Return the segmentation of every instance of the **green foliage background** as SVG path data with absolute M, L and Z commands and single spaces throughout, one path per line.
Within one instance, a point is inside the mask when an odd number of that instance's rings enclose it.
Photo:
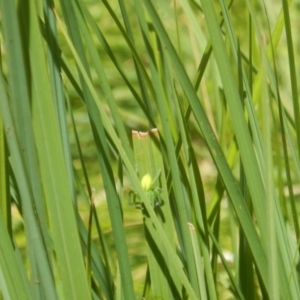
M 0 295 L 5 299 L 299 299 L 299 231 L 298 210 L 300 169 L 299 78 L 299 3 L 295 1 L 218 0 L 124 1 L 43 0 L 10 1 L 0 0 L 1 41 L 0 106 Z M 147 172 L 153 178 L 160 173 L 149 189 L 143 189 L 140 182 Z M 129 200 L 132 193 L 142 209 L 136 209 Z

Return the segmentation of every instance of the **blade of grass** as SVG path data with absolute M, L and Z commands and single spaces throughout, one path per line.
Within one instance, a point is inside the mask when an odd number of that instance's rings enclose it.
M 32 299 L 32 296 L 30 292 L 28 282 L 26 282 L 20 269 L 20 266 L 17 261 L 12 244 L 10 237 L 8 233 L 6 225 L 2 216 L 0 213 L 0 233 L 1 237 L 0 250 L 0 281 L 1 293 L 4 299 Z
M 195 31 L 194 32 L 195 39 L 196 39 L 199 46 L 197 49 L 198 51 L 203 52 L 206 41 L 206 39 L 203 33 L 201 28 L 198 23 L 197 19 L 195 15 L 195 12 L 200 12 L 196 10 L 191 9 L 190 2 L 183 0 L 179 0 L 179 4 L 180 4 L 185 14 L 189 21 L 189 23 L 191 26 L 191 30 Z
M 38 17 L 34 1 L 32 1 L 30 7 L 32 16 L 29 26 L 30 39 L 29 47 L 33 93 L 33 121 L 36 128 L 36 144 L 38 152 L 41 174 L 50 222 L 57 259 L 59 267 L 59 276 L 63 283 L 63 291 L 66 298 L 79 299 L 89 299 L 90 295 L 84 271 L 84 266 L 77 229 L 77 225 L 73 207 L 71 190 L 67 174 L 66 164 L 64 158 L 59 127 L 53 101 L 50 83 L 47 77 L 47 65 L 43 50 L 43 44 L 41 34 L 39 28 Z M 46 76 L 40 76 L 41 73 Z
M 290 18 L 288 1 L 282 0 L 285 25 L 286 36 L 288 52 L 289 63 L 291 88 L 292 92 L 294 117 L 295 123 L 295 128 L 297 139 L 297 145 L 298 155 L 300 158 L 300 128 L 299 123 L 300 119 L 299 110 L 299 102 L 296 70 L 294 53 L 293 48 L 293 40 L 291 30 Z M 289 164 L 287 157 L 287 151 L 286 138 L 284 133 L 283 138 L 283 144 L 285 156 L 285 167 L 288 179 L 289 194 L 291 201 L 291 206 L 295 232 L 298 241 L 300 241 L 299 224 L 297 213 L 295 200 L 293 194 L 292 183 Z M 283 120 L 284 115 L 282 109 L 280 109 L 280 120 L 283 132 L 287 132 L 287 128 Z M 280 104 L 280 102 L 277 103 Z
M 209 228 L 208 228 L 210 236 L 218 253 L 226 270 L 232 284 L 236 293 L 239 297 L 239 299 L 245 299 L 236 280 L 233 275 L 224 256 L 221 248 L 218 242 L 211 229 Z
M 232 245 L 233 253 L 234 257 L 239 257 L 239 264 L 238 268 L 235 269 L 241 272 L 238 272 L 239 276 L 239 282 L 242 289 L 245 297 L 249 299 L 253 299 L 255 290 L 253 272 L 253 262 L 251 252 L 247 241 L 243 233 L 243 231 L 240 227 L 239 234 L 239 248 L 238 250 L 239 256 L 237 254 L 237 245 L 236 236 L 234 230 L 234 223 L 232 211 L 231 206 L 229 208 L 229 215 L 231 227 L 232 237 Z M 243 109 L 245 109 L 244 91 L 243 78 L 243 74 L 245 74 L 242 64 L 242 58 L 239 38 L 237 41 L 237 57 L 238 79 L 239 93 L 241 101 L 242 101 Z M 247 184 L 247 179 L 245 175 L 243 164 L 244 163 L 240 162 L 240 188 L 245 202 L 248 207 L 250 212 L 252 211 L 252 205 L 250 201 Z M 225 16 L 225 21 L 226 27 L 228 24 L 228 20 Z M 233 41 L 234 40 L 234 36 L 232 36 Z M 227 6 L 226 8 L 225 8 L 227 13 Z
M 299 283 L 295 276 L 289 278 L 290 271 L 294 266 L 293 255 L 291 251 L 291 242 L 288 237 L 288 233 L 283 226 L 283 218 L 277 199 L 276 193 L 273 197 L 277 200 L 274 203 L 276 207 L 276 232 L 279 243 L 278 244 L 280 250 L 279 255 L 278 265 L 280 269 L 279 273 L 281 277 L 279 281 L 281 284 L 281 291 L 284 298 L 297 297 L 299 294 Z M 277 103 L 278 107 L 280 125 L 282 136 L 282 145 L 285 162 L 285 170 L 287 174 L 287 183 L 289 188 L 289 192 L 291 196 L 291 203 L 293 206 L 293 195 L 289 164 L 286 143 L 286 133 L 289 128 L 285 126 L 285 115 L 279 87 L 278 73 L 275 58 L 275 45 L 273 44 L 273 40 L 270 40 L 270 48 L 271 52 L 270 61 L 268 65 L 268 75 L 270 80 L 270 84 L 273 96 Z M 263 6 L 266 17 L 269 35 L 271 36 L 271 32 L 268 14 L 265 6 Z M 297 216 L 294 220 L 296 227 L 300 227 L 297 224 Z M 293 150 L 294 146 L 291 147 Z
M 300 114 L 299 99 L 298 88 L 297 81 L 298 83 L 297 77 L 295 59 L 292 33 L 291 29 L 291 25 L 289 9 L 289 2 L 286 0 L 282 0 L 282 3 L 284 19 L 287 45 L 288 51 L 289 66 L 291 87 L 292 93 L 294 117 L 295 123 L 295 127 L 297 138 L 297 143 L 298 155 L 300 158 Z M 298 240 L 299 240 L 299 235 L 297 236 Z
M 246 299 L 253 299 L 255 294 L 254 275 L 253 261 L 250 248 L 242 229 L 240 227 L 239 234 L 239 244 L 238 248 L 239 260 L 237 272 L 238 272 L 239 284 L 244 295 Z M 241 190 L 246 203 L 249 208 L 250 213 L 252 210 L 252 205 L 247 186 L 247 181 L 245 176 L 244 169 L 242 163 L 240 165 L 240 180 Z M 252 59 L 253 55 L 252 51 L 254 48 L 252 45 L 252 20 L 249 14 L 249 21 L 248 25 L 249 29 L 249 71 L 249 87 L 251 93 L 252 91 Z M 238 42 L 238 59 L 239 81 L 239 87 L 241 99 L 243 99 L 243 106 L 245 110 L 245 102 L 243 98 L 243 76 L 246 72 L 243 73 L 242 62 L 242 57 L 241 52 L 240 45 Z
M 70 188 L 73 187 L 74 177 L 72 165 L 71 151 L 69 143 L 69 139 L 67 126 L 66 113 L 63 85 L 61 74 L 61 61 L 60 50 L 58 44 L 58 39 L 57 30 L 54 11 L 53 12 L 54 2 L 51 0 L 44 0 L 44 8 L 45 22 L 44 26 L 45 30 L 45 40 L 47 41 L 48 51 L 48 59 L 50 72 L 51 86 L 52 92 L 54 96 L 56 112 L 59 120 L 61 136 L 63 146 L 63 150 L 65 158 L 67 169 Z M 75 199 L 75 192 L 74 188 L 72 188 L 73 200 Z
M 200 288 L 200 293 L 201 298 L 199 299 L 208 299 L 208 297 L 207 293 L 204 279 L 205 277 L 203 273 L 203 268 L 202 264 L 200 251 L 199 251 L 197 238 L 195 232 L 195 228 L 192 223 L 190 223 L 188 224 L 189 228 L 192 242 L 194 258 L 196 263 L 196 270 L 197 274 L 198 284 Z
M 261 86 L 265 87 L 262 94 L 263 98 L 263 134 L 265 157 L 264 176 L 266 184 L 266 195 L 267 195 L 265 203 L 266 217 L 266 231 L 268 234 L 268 249 L 269 271 L 269 284 L 271 293 L 269 294 L 270 299 L 279 299 L 281 287 L 279 284 L 278 267 L 277 251 L 278 253 L 276 234 L 274 230 L 276 220 L 275 219 L 275 207 L 274 200 L 272 196 L 274 187 L 273 185 L 272 172 L 272 161 L 271 138 L 271 131 L 272 129 L 269 110 L 270 108 L 270 100 L 267 93 L 267 87 L 266 83 Z M 263 78 L 266 78 L 266 74 L 262 73 L 264 74 Z M 263 68 L 266 69 L 266 66 Z
M 7 156 L 8 151 L 5 139 L 3 123 L 1 115 L 0 116 L 0 214 L 2 214 L 2 217 L 8 231 L 10 236 L 12 236 L 12 231 L 11 214 L 10 212 L 11 208 L 10 193 L 9 188 L 9 184 L 8 167 L 9 169 L 8 160 L 8 154 Z

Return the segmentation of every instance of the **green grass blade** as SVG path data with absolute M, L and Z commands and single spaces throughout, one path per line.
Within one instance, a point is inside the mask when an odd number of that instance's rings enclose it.
M 3 123 L 1 115 L 0 116 L 0 214 L 2 214 L 2 216 L 4 223 L 5 224 L 10 235 L 12 235 L 12 229 L 10 209 L 10 198 L 9 183 L 8 168 L 9 168 L 7 156 L 7 151 L 8 151 L 5 139 Z
M 43 51 L 43 45 L 39 28 L 38 18 L 31 18 L 30 29 L 30 40 L 29 49 L 31 57 L 31 69 L 34 101 L 33 102 L 33 117 L 36 128 L 36 141 L 40 165 L 40 169 L 50 222 L 53 240 L 57 258 L 57 262 L 60 267 L 59 272 L 59 277 L 63 284 L 63 289 L 65 297 L 75 299 L 90 299 L 90 294 L 88 288 L 84 270 L 83 258 L 81 251 L 75 215 L 73 210 L 72 195 L 67 174 L 66 164 L 64 160 L 59 125 L 57 122 L 57 117 L 53 103 L 51 88 L 46 76 L 40 77 L 40 71 L 47 75 L 47 70 L 45 58 Z M 34 2 L 31 6 L 33 16 L 37 16 Z M 48 124 L 52 124 L 51 128 Z
M 255 294 L 254 275 L 253 261 L 250 248 L 242 229 L 239 232 L 239 258 L 238 271 L 239 285 L 246 299 L 253 299 Z M 240 184 L 242 193 L 250 212 L 252 212 L 251 201 L 247 187 L 247 182 L 245 176 L 243 165 L 241 163 L 240 168 Z M 249 70 L 250 68 L 249 77 L 249 86 L 251 92 L 252 86 L 252 48 L 252 21 L 249 17 Z M 238 57 L 239 79 L 239 87 L 241 99 L 243 99 L 243 79 L 242 57 L 240 47 L 238 43 Z M 244 101 L 243 102 L 243 106 L 245 106 Z
M 1 237 L 0 250 L 0 285 L 2 294 L 5 299 L 32 299 L 32 295 L 30 293 L 28 282 L 26 282 L 19 265 L 16 259 L 12 243 L 2 216 L 0 213 L 0 233 Z
M 60 50 L 58 44 L 58 37 L 55 16 L 52 6 L 55 4 L 51 1 L 44 1 L 45 27 L 45 40 L 47 41 L 48 51 L 48 62 L 50 71 L 51 87 L 55 102 L 55 107 L 57 115 L 59 120 L 61 136 L 63 147 L 63 151 L 65 156 L 68 175 L 69 183 L 70 187 L 73 187 L 74 178 L 72 166 L 72 161 L 68 132 L 66 114 L 65 101 L 63 83 L 61 75 L 61 67 Z M 75 192 L 73 188 L 72 191 L 73 197 L 75 200 Z
M 203 270 L 202 262 L 201 261 L 201 257 L 198 245 L 197 238 L 195 232 L 195 228 L 192 223 L 188 223 L 192 242 L 194 258 L 196 263 L 196 270 L 197 274 L 198 284 L 200 288 L 201 298 L 199 299 L 207 299 L 208 297 L 207 293 L 204 279 L 205 277 L 202 270 Z
M 231 272 L 225 257 L 224 256 L 221 249 L 219 244 L 214 235 L 211 229 L 209 227 L 209 233 L 217 250 L 218 254 L 220 257 L 231 281 L 234 289 L 240 300 L 241 299 L 246 299 L 248 298 L 244 297 L 236 280 Z
M 291 23 L 289 9 L 289 2 L 286 0 L 282 0 L 283 9 L 284 21 L 285 25 L 286 37 L 288 52 L 289 65 L 290 73 L 290 78 L 292 94 L 293 103 L 294 111 L 294 119 L 296 124 L 295 126 L 297 137 L 297 143 L 298 155 L 300 158 L 300 116 L 299 97 L 297 81 L 297 76 L 295 60 L 292 32 L 291 31 Z M 299 240 L 299 235 L 298 238 Z
M 291 30 L 289 7 L 288 2 L 285 0 L 283 2 L 283 9 L 285 25 L 285 28 L 287 39 L 288 56 L 289 60 L 290 77 L 294 111 L 295 129 L 297 137 L 297 143 L 298 155 L 300 158 L 300 130 L 299 121 L 300 117 L 299 104 L 298 98 L 299 99 L 295 61 L 295 57 L 293 47 L 293 40 Z M 283 134 L 283 144 L 285 156 L 285 166 L 287 174 L 288 180 L 289 193 L 291 201 L 291 206 L 295 232 L 298 242 L 300 239 L 300 233 L 299 222 L 296 209 L 295 198 L 293 195 L 293 191 L 289 163 L 287 155 L 286 134 Z M 280 115 L 280 119 L 283 133 L 289 129 L 284 125 L 283 118 L 284 116 L 281 108 Z M 280 102 L 277 104 L 281 104 Z
M 269 268 L 268 273 L 269 271 L 270 299 L 279 299 L 279 287 L 278 276 L 275 275 L 279 273 L 278 272 L 277 245 L 276 234 L 274 230 L 275 224 L 275 209 L 274 200 L 272 196 L 274 187 L 273 185 L 272 172 L 271 173 L 272 167 L 271 140 L 271 126 L 269 110 L 270 104 L 269 99 L 266 88 L 267 84 L 263 84 L 265 89 L 262 95 L 264 100 L 263 101 L 263 126 L 264 132 L 263 132 L 265 156 L 265 162 L 264 175 L 266 186 L 266 195 L 267 195 L 265 203 L 266 211 L 266 231 L 268 234 L 268 239 L 266 244 L 268 248 L 268 252 Z M 266 79 L 266 75 L 262 77 Z

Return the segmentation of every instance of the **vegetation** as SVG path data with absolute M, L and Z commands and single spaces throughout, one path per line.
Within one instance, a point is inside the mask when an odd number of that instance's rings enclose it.
M 191 0 L 153 1 L 92 1 L 76 0 L 12 1 L 0 0 L 1 29 L 0 116 L 0 297 L 9 299 L 299 299 L 299 248 L 300 238 L 298 212 L 300 169 L 300 121 L 298 77 L 299 39 L 297 35 L 299 5 L 290 1 Z

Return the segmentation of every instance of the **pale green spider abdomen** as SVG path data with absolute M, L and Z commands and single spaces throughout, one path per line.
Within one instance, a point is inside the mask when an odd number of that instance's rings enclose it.
M 145 174 L 141 180 L 141 185 L 143 189 L 143 190 L 147 191 L 151 189 L 152 183 L 152 178 L 150 174 L 148 172 L 146 175 Z

